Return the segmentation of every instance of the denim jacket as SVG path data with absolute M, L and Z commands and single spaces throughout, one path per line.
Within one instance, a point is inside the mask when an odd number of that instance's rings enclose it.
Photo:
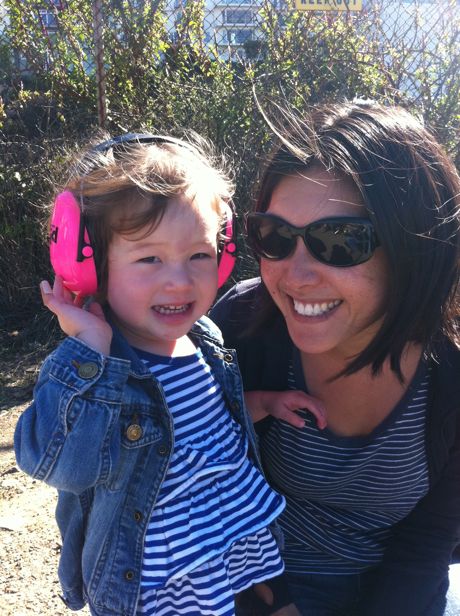
M 64 602 L 70 609 L 77 610 L 89 603 L 92 614 L 99 616 L 117 615 L 134 616 L 138 600 L 145 533 L 174 448 L 173 422 L 160 384 L 145 367 L 119 333 L 114 330 L 110 357 L 102 355 L 75 338 L 67 338 L 45 361 L 36 384 L 33 403 L 20 417 L 15 434 L 15 450 L 18 464 L 24 471 L 58 489 L 59 495 L 56 516 L 63 542 L 59 570 Z M 234 351 L 223 348 L 220 330 L 204 316 L 192 329 L 190 337 L 201 350 L 221 386 L 230 411 L 247 433 L 251 460 L 261 470 L 252 424 L 244 405 L 241 379 Z

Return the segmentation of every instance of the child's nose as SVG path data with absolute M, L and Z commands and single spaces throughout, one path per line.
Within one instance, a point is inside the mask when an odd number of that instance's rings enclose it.
M 180 264 L 172 265 L 168 273 L 167 282 L 167 286 L 174 289 L 180 289 L 192 287 L 193 281 L 188 268 Z

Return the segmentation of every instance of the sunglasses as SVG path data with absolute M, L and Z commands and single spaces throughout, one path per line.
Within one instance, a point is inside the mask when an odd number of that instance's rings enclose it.
M 365 218 L 351 217 L 334 217 L 321 219 L 302 227 L 297 227 L 277 216 L 266 213 L 256 212 L 248 215 L 246 221 L 247 238 L 251 247 L 259 257 L 272 260 L 281 260 L 290 256 L 295 250 L 297 242 L 297 237 L 301 237 L 310 254 L 321 263 L 336 267 L 348 267 L 358 265 L 367 261 L 371 258 L 379 242 L 371 221 Z

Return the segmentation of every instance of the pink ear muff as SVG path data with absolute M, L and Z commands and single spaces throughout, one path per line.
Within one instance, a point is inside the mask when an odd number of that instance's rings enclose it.
M 228 279 L 234 267 L 236 260 L 236 233 L 233 216 L 233 213 L 229 205 L 226 205 L 226 215 L 223 245 L 219 254 L 218 277 L 218 287 L 220 288 Z
M 56 274 L 62 277 L 64 286 L 73 293 L 83 296 L 93 295 L 97 290 L 97 275 L 93 252 L 88 233 L 84 225 L 80 207 L 73 194 L 69 190 L 59 194 L 55 201 L 50 226 L 50 257 L 52 266 Z

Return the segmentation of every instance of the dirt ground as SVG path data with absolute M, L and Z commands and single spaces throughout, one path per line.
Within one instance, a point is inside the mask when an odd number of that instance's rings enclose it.
M 60 599 L 60 590 L 57 574 L 57 567 L 60 549 L 60 539 L 54 520 L 54 510 L 56 502 L 56 495 L 54 490 L 22 473 L 16 465 L 13 449 L 14 428 L 20 414 L 32 397 L 32 390 L 43 355 L 43 350 L 35 349 L 31 353 L 18 355 L 0 360 L 0 557 L 0 616 L 62 616 L 71 614 Z M 89 610 L 85 609 L 77 613 L 85 616 L 89 615 Z

